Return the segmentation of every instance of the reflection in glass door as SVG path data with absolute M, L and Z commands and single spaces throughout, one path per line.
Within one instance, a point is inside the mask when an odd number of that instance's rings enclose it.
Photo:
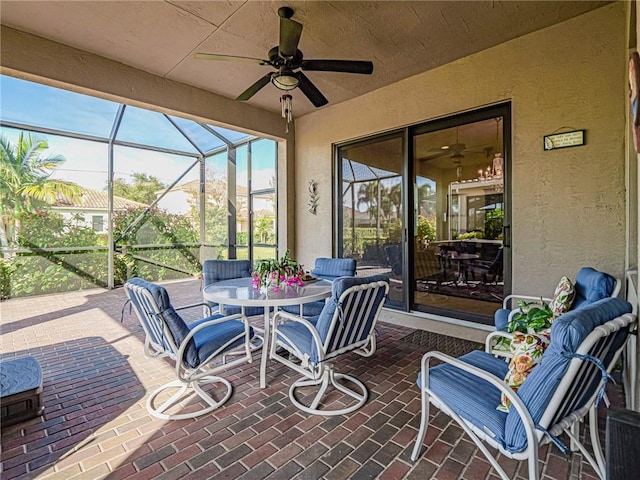
M 490 324 L 494 313 L 504 299 L 504 272 L 503 233 L 505 208 L 504 187 L 504 113 L 499 109 L 485 113 L 484 118 L 460 118 L 416 129 L 413 139 L 414 224 L 413 261 L 413 309 Z
M 338 163 L 341 174 L 342 195 L 341 210 L 338 216 L 341 220 L 338 229 L 338 255 L 356 259 L 358 275 L 370 275 L 380 273 L 388 275 L 391 281 L 391 286 L 386 305 L 403 309 L 405 304 L 404 273 L 404 252 L 403 243 L 405 236 L 403 213 L 403 166 L 404 162 L 403 147 L 403 134 L 399 133 L 374 139 L 354 145 L 343 146 L 338 149 Z

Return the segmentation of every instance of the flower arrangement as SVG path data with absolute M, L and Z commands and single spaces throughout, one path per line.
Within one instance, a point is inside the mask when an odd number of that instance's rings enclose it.
M 288 249 L 284 256 L 278 260 L 274 259 L 267 259 L 259 261 L 255 270 L 252 274 L 253 279 L 252 283 L 255 288 L 262 288 L 260 287 L 273 288 L 274 293 L 283 287 L 300 286 L 304 286 L 303 279 L 305 275 L 301 264 L 290 257 L 290 252 Z

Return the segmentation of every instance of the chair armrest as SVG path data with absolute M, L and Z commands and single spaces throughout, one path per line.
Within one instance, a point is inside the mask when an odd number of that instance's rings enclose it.
M 320 351 L 322 348 L 322 341 L 317 330 L 313 324 L 303 317 L 283 311 L 277 311 L 272 320 L 273 321 L 271 349 L 274 353 L 275 351 L 277 343 L 278 329 L 278 325 L 289 322 L 299 323 L 305 326 L 310 332 L 315 343 Z M 295 354 L 302 360 L 302 355 Z
M 212 315 L 211 314 L 211 307 L 208 303 L 204 302 L 199 302 L 201 303 L 198 303 L 186 305 L 179 307 L 174 307 L 174 310 L 178 311 L 181 310 L 198 307 L 205 307 L 208 312 L 208 316 Z
M 283 311 L 277 311 L 272 320 L 273 324 L 274 340 L 275 338 L 275 331 L 277 330 L 277 326 L 282 323 L 290 322 L 290 321 L 302 324 L 311 332 L 318 345 L 322 345 L 322 341 L 321 341 L 317 330 L 313 324 L 303 317 Z
M 510 350 L 503 346 L 505 342 L 510 342 L 513 337 L 512 333 L 501 331 L 493 331 L 485 338 L 485 352 L 493 355 L 497 357 L 501 357 L 508 361 L 512 356 Z
M 240 319 L 245 327 L 245 336 L 249 337 L 249 325 L 247 319 L 241 314 L 235 314 L 210 320 L 202 323 L 190 330 L 179 347 L 176 357 L 176 363 L 175 367 L 178 378 L 183 378 L 180 374 L 180 369 L 182 368 L 184 353 L 189 342 L 197 332 L 212 325 L 231 320 Z
M 542 432 L 536 430 L 533 420 L 526 407 L 516 392 L 505 383 L 504 379 L 495 376 L 477 367 L 464 362 L 458 359 L 437 351 L 430 351 L 423 355 L 421 364 L 422 382 L 422 389 L 428 389 L 429 381 L 428 376 L 430 367 L 429 362 L 431 358 L 434 358 L 473 375 L 486 381 L 498 389 L 510 399 L 511 403 L 511 408 L 515 408 L 523 423 L 529 445 L 537 445 L 538 441 L 536 435 L 541 438 Z M 463 421 L 455 412 L 451 412 L 457 417 L 458 424 L 463 425 Z M 433 396 L 433 391 L 429 393 Z
M 515 299 L 522 300 L 530 300 L 534 301 L 537 300 L 541 300 L 549 304 L 553 300 L 550 298 L 530 295 L 510 294 L 504 298 L 503 303 L 503 309 L 509 309 L 509 302 Z

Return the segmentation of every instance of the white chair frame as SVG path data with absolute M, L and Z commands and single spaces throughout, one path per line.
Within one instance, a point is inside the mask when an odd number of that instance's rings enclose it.
M 296 407 L 307 413 L 328 416 L 340 415 L 350 413 L 361 407 L 368 400 L 368 390 L 362 382 L 353 376 L 336 372 L 332 364 L 325 361 L 350 351 L 367 358 L 371 356 L 376 352 L 376 336 L 375 327 L 384 302 L 384 298 L 377 307 L 369 335 L 362 341 L 350 344 L 343 348 L 327 353 L 328 345 L 323 343 L 315 326 L 303 317 L 278 310 L 273 319 L 272 340 L 270 346 L 270 357 L 280 362 L 303 375 L 303 377 L 292 384 L 289 390 L 289 398 Z M 286 322 L 296 322 L 301 324 L 309 330 L 319 353 L 320 361 L 316 364 L 311 363 L 309 356 L 289 344 L 278 340 L 278 336 L 287 339 L 286 335 L 279 330 L 278 326 Z M 329 410 L 320 408 L 320 402 L 330 385 L 353 398 L 356 403 L 342 409 Z M 388 283 L 379 281 L 367 284 L 355 285 L 346 289 L 338 299 L 341 305 L 348 296 L 384 286 L 386 298 L 389 287 Z M 305 405 L 297 399 L 295 393 L 298 388 L 319 385 L 319 389 L 310 405 Z M 340 309 L 336 308 L 327 338 L 327 343 L 332 337 L 332 331 L 336 328 L 339 321 Z M 280 347 L 300 360 L 300 364 L 295 363 L 277 352 Z M 336 380 L 346 380 L 356 385 L 357 389 L 351 389 Z M 355 312 L 358 317 L 357 321 L 368 313 L 364 308 Z
M 223 317 L 204 322 L 191 330 L 180 345 L 176 345 L 168 328 L 161 316 L 160 309 L 152 295 L 143 287 L 128 284 L 127 289 L 134 289 L 145 311 L 140 313 L 134 304 L 134 310 L 145 332 L 144 353 L 151 358 L 170 357 L 175 363 L 175 372 L 177 379 L 161 386 L 152 392 L 147 399 L 146 408 L 152 416 L 166 420 L 179 420 L 193 418 L 206 414 L 222 406 L 232 395 L 232 386 L 230 382 L 215 374 L 240 364 L 252 362 L 249 324 L 246 318 L 240 314 Z M 232 339 L 215 351 L 196 368 L 190 368 L 185 365 L 184 356 L 188 343 L 196 333 L 208 327 L 229 320 L 241 320 L 244 325 L 244 333 Z M 176 404 L 195 395 L 199 396 L 207 406 L 194 412 L 180 414 L 167 412 Z M 220 384 L 225 388 L 223 398 L 218 401 L 202 389 L 203 385 Z M 179 389 L 158 407 L 154 405 L 155 398 L 165 390 Z M 220 355 L 227 347 L 244 336 L 244 346 Z M 219 365 L 213 366 L 213 362 L 219 355 L 223 358 Z M 179 310 L 202 305 L 196 304 L 174 309 Z M 231 361 L 226 361 L 229 355 L 240 356 Z M 128 290 L 127 295 L 131 298 Z
M 490 333 L 486 340 L 487 349 L 491 344 L 491 353 L 509 360 L 512 356 L 509 351 L 497 346 L 509 343 L 505 341 L 501 342 L 499 340 L 504 338 L 510 341 L 513 337 L 512 333 L 500 331 Z M 508 322 L 512 321 L 514 316 L 520 311 L 513 308 L 513 301 L 518 300 L 541 301 L 550 304 L 553 298 L 529 295 L 511 294 L 503 298 L 503 309 L 511 309 L 508 318 Z M 614 288 L 611 294 L 612 298 L 618 297 L 621 290 L 622 284 L 620 279 L 615 277 L 615 283 Z
M 529 480 L 538 480 L 540 476 L 538 461 L 538 448 L 549 442 L 549 437 L 536 428 L 530 415 L 517 393 L 507 386 L 503 379 L 495 376 L 481 369 L 439 352 L 428 352 L 423 356 L 421 366 L 423 388 L 421 393 L 422 401 L 421 424 L 411 456 L 412 462 L 417 460 L 429 423 L 429 407 L 430 403 L 457 422 L 479 448 L 503 480 L 510 480 L 508 476 L 485 444 L 489 445 L 505 456 L 517 460 L 528 460 Z M 508 396 L 524 425 L 527 439 L 527 448 L 521 452 L 513 454 L 507 451 L 486 432 L 459 416 L 445 404 L 428 388 L 430 363 L 431 358 L 442 361 L 485 380 Z M 605 462 L 598 434 L 596 403 L 597 394 L 602 385 L 602 380 L 585 406 L 568 414 L 553 425 L 550 425 L 568 391 L 573 385 L 577 375 L 584 366 L 585 361 L 574 357 L 538 423 L 547 429 L 551 435 L 557 436 L 564 432 L 569 436 L 572 446 L 581 452 L 602 480 L 605 478 Z M 632 329 L 636 327 L 637 317 L 632 314 L 624 314 L 597 327 L 588 335 L 577 350 L 577 354 L 588 354 L 592 348 L 600 339 L 629 325 Z M 593 447 L 593 456 L 580 440 L 575 427 L 587 414 L 589 418 L 590 438 Z M 624 348 L 624 343 L 615 353 L 607 369 L 608 373 L 612 370 Z M 492 353 L 489 348 L 486 353 Z

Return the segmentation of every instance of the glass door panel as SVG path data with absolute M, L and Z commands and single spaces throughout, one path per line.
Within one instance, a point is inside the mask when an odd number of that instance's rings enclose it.
M 413 159 L 414 209 L 413 276 L 414 280 L 413 305 L 416 310 L 475 321 L 488 324 L 504 296 L 502 241 L 505 206 L 504 197 L 503 116 L 490 116 L 477 122 L 462 118 L 436 129 L 424 129 L 413 137 Z
M 340 147 L 338 153 L 341 174 L 342 200 L 340 215 L 339 242 L 338 255 L 357 259 L 357 275 L 370 275 L 381 273 L 390 276 L 391 288 L 386 305 L 404 309 L 404 234 L 405 229 L 403 205 L 404 194 L 403 185 L 403 134 L 395 134 L 355 145 Z

